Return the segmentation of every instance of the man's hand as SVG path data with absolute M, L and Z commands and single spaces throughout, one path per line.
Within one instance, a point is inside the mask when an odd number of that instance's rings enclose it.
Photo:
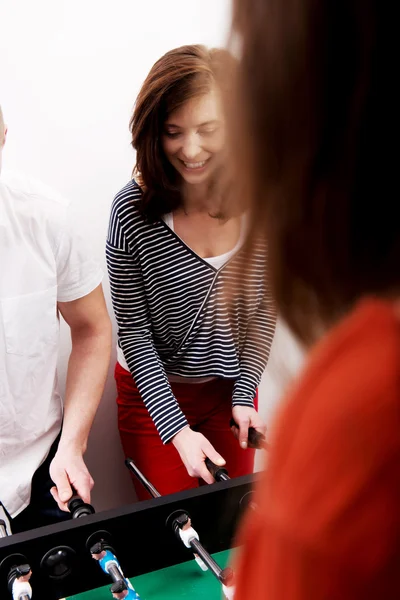
M 234 435 L 239 442 L 240 446 L 245 450 L 248 446 L 248 430 L 251 426 L 264 435 L 265 435 L 267 429 L 257 411 L 253 408 L 245 406 L 234 406 L 232 410 L 232 415 L 239 428 L 231 427 L 231 429 Z
M 55 487 L 51 488 L 51 494 L 61 510 L 68 512 L 67 502 L 75 492 L 82 498 L 84 502 L 90 503 L 90 493 L 93 486 L 94 482 L 84 462 L 82 454 L 79 450 L 72 448 L 59 447 L 59 448 L 50 466 L 50 474 L 51 478 L 55 484 Z
M 214 483 L 215 480 L 208 470 L 205 464 L 206 457 L 219 466 L 225 465 L 225 461 L 220 454 L 218 454 L 210 442 L 201 433 L 193 431 L 190 427 L 186 427 L 176 434 L 172 440 L 173 444 L 179 453 L 182 460 L 190 476 L 200 478 L 209 484 Z

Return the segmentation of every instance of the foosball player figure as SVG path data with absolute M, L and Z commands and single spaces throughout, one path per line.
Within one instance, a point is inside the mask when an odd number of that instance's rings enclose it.
M 186 512 L 182 512 L 175 517 L 172 523 L 174 532 L 187 548 L 191 548 L 194 552 L 194 556 L 196 561 L 203 570 L 210 568 L 221 584 L 224 595 L 227 600 L 233 600 L 234 594 L 234 575 L 231 568 L 221 569 L 215 561 L 199 542 L 199 536 L 192 526 L 190 517 Z M 196 553 L 196 549 L 203 553 L 204 560 Z
M 183 524 L 180 530 L 183 533 L 180 536 L 186 547 L 191 547 L 186 542 L 190 537 L 194 538 L 199 539 L 197 532 L 192 528 L 191 520 L 189 516 L 187 516 L 187 520 L 185 524 L 184 519 L 183 520 Z M 194 558 L 199 567 L 204 571 L 208 570 L 207 566 L 198 554 L 194 553 Z
M 108 545 L 103 542 L 97 542 L 90 550 L 93 559 L 97 560 L 104 573 L 111 577 L 114 582 L 110 590 L 114 598 L 133 600 L 140 600 L 139 596 L 128 579 L 124 575 L 120 565 L 116 557 Z
M 32 597 L 32 589 L 29 581 L 31 577 L 32 573 L 30 566 L 31 565 L 25 564 L 12 568 L 9 574 L 8 581 L 9 585 L 9 589 L 11 593 L 14 600 L 30 600 Z

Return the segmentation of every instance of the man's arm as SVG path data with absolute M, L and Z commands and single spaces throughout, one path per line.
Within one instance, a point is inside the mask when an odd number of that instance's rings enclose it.
M 58 450 L 50 466 L 50 474 L 56 486 L 52 491 L 53 496 L 62 510 L 66 510 L 66 503 L 72 495 L 72 485 L 85 502 L 90 502 L 90 491 L 94 483 L 83 460 L 83 455 L 85 451 L 90 430 L 103 390 L 110 360 L 111 342 L 111 324 L 107 310 L 101 284 L 96 289 L 82 298 L 69 302 L 58 302 L 58 308 L 64 319 L 71 329 L 72 349 L 68 365 L 64 410 L 63 428 Z

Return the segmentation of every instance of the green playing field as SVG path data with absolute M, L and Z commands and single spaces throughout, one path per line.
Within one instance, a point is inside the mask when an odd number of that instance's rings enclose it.
M 191 561 L 135 577 L 131 582 L 142 600 L 178 600 L 182 599 L 199 600 L 219 600 L 222 596 L 221 586 L 210 571 L 202 572 L 193 559 Z M 110 586 L 106 586 L 71 597 L 69 600 L 109 600 L 113 597 L 110 592 Z M 223 568 L 227 565 L 230 552 L 225 551 L 213 555 L 218 564 Z

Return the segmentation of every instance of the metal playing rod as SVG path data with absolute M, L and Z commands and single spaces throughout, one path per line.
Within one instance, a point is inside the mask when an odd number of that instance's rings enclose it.
M 201 559 L 219 581 L 223 584 L 227 583 L 232 577 L 232 569 L 221 569 L 216 562 L 196 537 L 187 537 L 187 544 L 179 533 L 183 528 L 176 523 L 180 520 L 176 519 L 173 529 L 177 535 L 185 545 L 193 550 L 194 554 L 201 558 Z M 134 474 L 154 498 L 160 497 L 161 495 L 135 464 L 131 458 L 127 458 L 124 463 L 130 471 Z M 183 511 L 182 511 L 181 515 L 185 515 L 189 521 L 189 515 Z
M 135 464 L 132 459 L 128 458 L 125 460 L 125 464 L 127 467 L 137 478 L 150 494 L 152 497 L 157 498 L 162 496 L 158 491 L 144 475 L 138 468 Z
M 206 563 L 208 567 L 211 571 L 216 577 L 219 581 L 223 582 L 224 577 L 223 575 L 223 571 L 216 562 L 209 554 L 202 545 L 197 539 L 193 539 L 190 543 L 191 547 L 195 553 L 199 555 L 202 560 Z
M 7 529 L 6 527 L 6 523 L 2 520 L 0 520 L 0 538 L 3 538 L 8 537 Z
M 115 565 L 110 565 L 108 569 L 108 572 L 113 582 L 117 582 L 124 579 L 124 578 L 119 568 Z
M 127 600 L 140 600 L 139 596 L 129 581 L 123 574 L 116 556 L 109 551 L 108 552 L 108 557 L 99 543 L 99 554 L 101 553 L 105 554 L 104 561 L 97 559 L 102 570 L 109 575 L 113 583 L 110 590 L 113 595 L 117 594 L 126 593 L 125 598 Z M 78 495 L 75 489 L 73 487 L 73 495 L 68 502 L 68 508 L 70 511 L 72 519 L 80 519 L 95 513 L 95 510 L 93 506 L 84 502 L 82 498 Z

